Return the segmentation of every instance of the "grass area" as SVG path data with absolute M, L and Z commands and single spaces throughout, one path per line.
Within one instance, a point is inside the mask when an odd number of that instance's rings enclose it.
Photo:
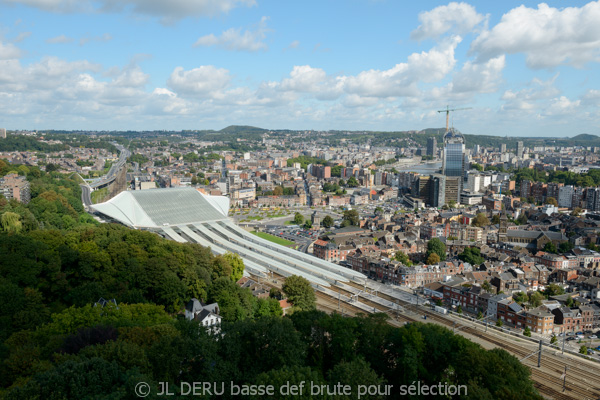
M 280 214 L 267 214 L 268 217 L 273 218 L 278 218 L 287 216 L 289 214 L 282 213 L 278 213 Z
M 289 246 L 294 244 L 294 242 L 266 233 L 262 232 L 252 231 L 251 233 L 257 236 L 275 243 L 278 244 L 285 246 Z
M 242 220 L 241 222 L 249 222 L 253 220 L 254 220 L 258 221 L 263 219 L 263 217 L 259 216 L 252 216 Z
M 93 191 L 92 190 L 91 197 L 92 203 L 95 204 L 102 202 L 108 194 L 108 188 L 105 188 Z

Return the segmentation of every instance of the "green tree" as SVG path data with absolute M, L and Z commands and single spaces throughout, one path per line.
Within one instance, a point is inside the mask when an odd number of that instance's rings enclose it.
M 484 169 L 482 165 L 476 163 L 472 163 L 471 166 L 473 168 L 477 170 L 478 171 L 482 172 Z
M 600 251 L 600 247 L 598 246 L 594 243 L 590 243 L 585 247 L 587 248 L 594 251 Z
M 478 227 L 484 227 L 490 224 L 490 222 L 487 216 L 483 213 L 478 213 L 472 222 L 472 225 Z
M 272 298 L 279 300 L 283 300 L 283 296 L 281 292 L 278 288 L 272 287 L 274 288 L 271 288 L 269 293 L 269 297 Z
M 566 253 L 571 251 L 574 247 L 574 246 L 571 242 L 568 241 L 560 243 L 558 250 L 558 252 L 562 253 Z
M 438 254 L 436 253 L 430 253 L 426 260 L 427 264 L 430 265 L 434 265 L 439 263 L 440 262 L 440 258 Z
M 558 203 L 556 199 L 553 197 L 548 197 L 546 200 L 545 204 L 553 205 L 554 206 L 558 207 Z
M 237 254 L 228 252 L 224 254 L 224 257 L 228 262 L 231 267 L 231 273 L 230 277 L 232 281 L 236 282 L 242 278 L 245 267 L 244 263 L 241 257 Z
M 522 291 L 521 291 L 512 295 L 514 301 L 520 304 L 522 304 L 528 301 L 528 297 L 527 294 Z
M 531 337 L 531 331 L 529 326 L 526 326 L 524 329 L 523 334 L 524 336 Z
M 504 325 L 504 321 L 503 323 L 502 319 L 498 318 L 496 322 L 496 326 L 498 327 L 502 327 Z
M 284 195 L 283 194 L 283 188 L 280 186 L 275 186 L 273 190 L 273 195 L 278 196 Z
M 357 226 L 359 225 L 360 221 L 360 219 L 359 214 L 357 210 L 347 210 L 343 212 L 343 221 L 347 221 L 346 220 L 350 222 L 350 225 Z
M 440 261 L 444 261 L 446 258 L 446 245 L 438 238 L 434 238 L 430 239 L 427 245 L 427 251 L 426 256 L 428 257 L 433 253 L 437 254 L 439 257 Z
M 574 301 L 572 297 L 570 296 L 568 296 L 565 302 L 565 305 L 570 308 L 573 307 L 575 302 Z
M 482 284 L 482 289 L 489 293 L 491 293 L 492 289 L 492 287 L 489 281 L 485 280 Z
M 343 167 L 340 165 L 335 165 L 331 167 L 331 176 L 334 177 L 340 177 L 341 175 L 341 171 Z
M 552 253 L 556 254 L 557 253 L 557 249 L 554 243 L 552 242 L 548 242 L 544 245 L 543 250 L 543 251 L 548 253 Z
M 283 292 L 287 295 L 289 300 L 293 305 L 295 309 L 302 311 L 307 311 L 315 309 L 316 305 L 316 298 L 314 290 L 307 279 L 293 274 L 292 276 L 286 277 L 282 288 Z
M 582 354 L 587 355 L 588 351 L 587 347 L 584 345 L 582 345 L 579 350 L 579 353 Z
M 359 183 L 354 176 L 351 176 L 347 181 L 347 186 L 352 188 L 360 186 L 359 185 Z
M 357 388 L 360 384 L 365 387 L 378 386 L 382 384 L 383 380 L 371 367 L 368 362 L 361 357 L 360 357 L 351 361 L 343 361 L 335 365 L 335 367 L 329 372 L 328 379 L 329 384 L 332 385 L 342 384 Z M 359 399 L 358 392 L 357 390 L 352 390 L 352 394 L 349 396 L 339 397 L 341 398 L 350 400 Z M 370 399 L 384 399 L 386 396 L 380 395 L 378 396 L 369 396 Z
M 457 308 L 457 312 L 458 314 L 462 314 L 463 312 L 461 305 L 460 304 Z
M 532 293 L 529 296 L 529 303 L 531 307 L 535 308 L 540 306 L 545 298 L 543 294 L 537 291 Z
M 544 291 L 544 295 L 547 297 L 561 295 L 565 294 L 565 289 L 562 287 L 556 284 L 551 284 L 546 287 Z
M 528 219 L 525 213 L 520 213 L 520 214 L 517 218 L 515 222 L 519 225 L 524 225 L 528 223 Z
M 468 247 L 457 257 L 463 261 L 469 263 L 473 265 L 477 265 L 481 264 L 486 260 L 481 256 L 480 252 L 480 249 L 476 247 Z
M 550 343 L 552 344 L 556 344 L 558 341 L 557 336 L 553 335 L 551 338 Z
M 323 218 L 322 223 L 323 227 L 328 228 L 332 227 L 334 225 L 334 221 L 332 217 L 328 215 L 327 216 Z
M 4 232 L 15 233 L 19 233 L 22 228 L 22 224 L 20 220 L 20 215 L 16 213 L 7 211 L 0 216 L 0 223 Z
M 492 217 L 491 223 L 495 225 L 499 224 L 500 222 L 500 218 L 499 214 L 494 214 Z
M 294 223 L 298 225 L 301 225 L 304 221 L 304 217 L 298 212 L 296 212 L 294 216 Z
M 400 262 L 406 266 L 412 266 L 412 263 L 410 259 L 405 253 L 401 251 L 397 251 L 395 255 L 395 259 Z
M 308 219 L 307 219 L 304 224 L 304 229 L 311 229 L 312 227 L 312 222 Z

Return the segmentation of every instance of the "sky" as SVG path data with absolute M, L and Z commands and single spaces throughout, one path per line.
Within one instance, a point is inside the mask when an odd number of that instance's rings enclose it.
M 465 134 L 568 137 L 583 133 L 600 134 L 600 2 L 568 1 L 529 2 L 505 1 L 442 2 L 438 1 L 355 0 L 288 1 L 241 0 L 0 0 L 0 126 L 8 129 L 141 130 L 221 129 L 230 125 L 251 125 L 270 129 L 361 130 L 400 131 L 445 126 L 444 108 L 468 108 L 450 113 L 450 124 Z

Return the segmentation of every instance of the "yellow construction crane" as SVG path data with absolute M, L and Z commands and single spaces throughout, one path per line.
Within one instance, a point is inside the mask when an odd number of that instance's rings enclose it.
M 461 108 L 449 109 L 449 106 L 446 106 L 448 107 L 444 110 L 438 110 L 438 113 L 446 112 L 446 132 L 448 131 L 449 127 L 449 113 L 455 111 L 461 110 L 465 110 L 472 109 L 472 107 Z

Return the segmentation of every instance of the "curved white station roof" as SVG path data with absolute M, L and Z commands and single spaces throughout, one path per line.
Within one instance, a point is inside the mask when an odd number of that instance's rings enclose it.
M 112 219 L 134 228 L 149 228 L 160 232 L 167 237 L 178 242 L 192 241 L 211 248 L 214 253 L 221 254 L 232 252 L 239 254 L 250 271 L 263 276 L 269 271 L 273 271 L 284 276 L 297 275 L 305 277 L 314 285 L 327 288 L 331 283 L 345 282 L 358 279 L 367 279 L 363 274 L 341 266 L 293 250 L 250 234 L 232 223 L 227 216 L 229 208 L 229 198 L 221 196 L 207 196 L 192 188 L 169 188 L 123 192 L 107 202 L 95 205 L 94 209 Z
M 128 226 L 139 228 L 154 228 L 204 222 L 219 221 L 226 219 L 229 207 L 229 198 L 221 196 L 207 196 L 192 188 L 166 188 L 164 189 L 153 189 L 138 191 L 125 191 L 106 202 L 94 205 L 94 209 L 103 214 Z

